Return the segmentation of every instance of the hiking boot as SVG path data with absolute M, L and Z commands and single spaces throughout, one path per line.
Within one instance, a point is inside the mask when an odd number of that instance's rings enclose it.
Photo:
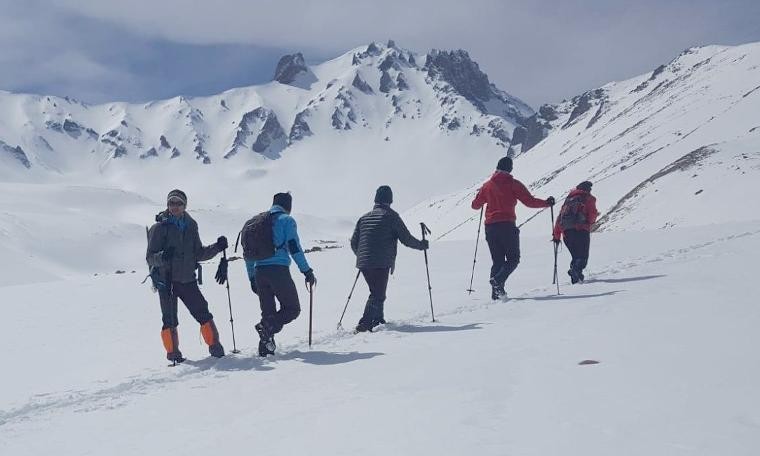
M 167 360 L 176 363 L 181 363 L 185 361 L 186 360 L 183 356 L 181 352 L 178 350 L 170 352 L 167 353 Z
M 258 334 L 260 338 L 260 340 L 265 341 L 269 339 L 270 334 L 261 322 L 260 322 L 255 325 L 255 329 Z
M 571 279 L 571 283 L 574 284 L 578 283 L 580 279 L 577 272 L 573 269 L 569 269 L 567 272 Z
M 579 271 L 578 274 L 578 278 L 580 283 L 583 283 L 585 281 L 585 277 L 581 271 Z
M 356 326 L 355 330 L 357 333 L 364 332 L 372 332 L 373 326 L 362 321 L 361 320 L 357 326 Z
M 505 298 L 506 298 L 507 294 L 503 286 L 493 286 L 492 289 L 491 299 L 495 301 L 496 300 L 501 300 Z
M 223 347 L 220 342 L 209 346 L 209 351 L 210 355 L 216 358 L 220 358 L 225 356 L 225 352 Z
M 273 337 L 268 340 L 259 340 L 258 350 L 259 356 L 265 357 L 269 355 L 274 355 L 275 353 L 276 345 Z

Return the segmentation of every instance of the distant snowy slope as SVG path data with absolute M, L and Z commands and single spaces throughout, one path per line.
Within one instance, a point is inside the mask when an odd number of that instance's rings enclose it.
M 568 190 L 583 180 L 592 180 L 602 214 L 599 230 L 650 229 L 760 218 L 760 199 L 755 197 L 760 170 L 760 42 L 735 47 L 713 46 L 688 49 L 668 64 L 659 67 L 651 73 L 620 82 L 614 82 L 557 105 L 542 106 L 537 114 L 526 121 L 528 127 L 514 135 L 526 138 L 524 146 L 531 146 L 516 159 L 514 174 L 540 196 L 564 196 Z M 480 183 L 473 182 L 472 187 L 422 204 L 409 212 L 420 217 L 439 221 L 440 230 L 446 231 L 472 216 L 469 202 Z M 531 222 L 525 229 L 545 231 L 548 223 Z M 462 236 L 471 237 L 476 233 L 470 226 Z M 534 211 L 520 210 L 522 220 Z M 483 179 L 490 171 L 492 165 L 483 169 Z M 535 145 L 531 143 L 546 136 Z
M 372 44 L 352 50 L 333 60 L 313 66 L 307 65 L 301 53 L 282 57 L 271 83 L 229 90 L 215 96 L 192 98 L 182 96 L 143 104 L 111 103 L 92 106 L 72 99 L 0 92 L 0 151 L 5 161 L 14 157 L 18 165 L 28 171 L 62 173 L 105 170 L 133 161 L 156 162 L 153 167 L 172 160 L 208 164 L 229 160 L 244 166 L 251 166 L 251 155 L 277 159 L 293 144 L 314 142 L 316 138 L 354 136 L 365 137 L 367 141 L 399 141 L 410 128 L 394 128 L 406 125 L 425 135 L 483 138 L 472 143 L 480 148 L 489 144 L 506 149 L 510 146 L 513 129 L 534 113 L 525 103 L 494 86 L 465 51 L 434 51 L 420 55 L 398 47 L 392 41 L 385 45 Z M 6 167 L 0 178 L 23 171 Z

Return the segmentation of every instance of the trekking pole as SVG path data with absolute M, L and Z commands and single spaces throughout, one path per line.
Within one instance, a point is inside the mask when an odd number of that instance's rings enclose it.
M 347 309 L 349 303 L 353 293 L 359 277 L 361 270 L 357 270 L 357 272 L 356 277 L 350 292 L 347 299 L 346 305 L 345 305 L 342 313 L 336 328 L 338 330 L 342 328 L 342 319 L 343 319 Z
M 226 288 L 228 296 L 228 300 L 230 319 L 231 328 L 233 341 L 233 349 L 231 353 L 236 354 L 240 353 L 240 351 L 236 349 L 236 344 L 234 328 L 234 321 L 232 313 L 231 299 L 230 290 L 229 280 L 229 276 L 227 276 L 226 284 Z M 227 261 L 226 250 L 225 248 L 223 251 L 223 259 L 225 262 Z
M 558 279 L 557 266 L 558 244 L 557 242 L 553 242 L 554 248 L 554 257 L 553 280 L 552 284 L 556 283 L 557 289 L 557 295 L 560 295 L 559 281 Z M 554 228 L 554 217 L 553 206 L 551 206 L 551 223 L 552 231 Z
M 424 254 L 426 270 L 428 287 L 431 309 L 432 322 L 436 322 L 434 315 L 432 295 L 432 288 L 430 282 L 429 266 L 428 259 L 427 250 L 422 251 Z M 421 229 L 422 233 L 422 238 L 424 242 L 426 234 L 432 234 L 428 227 L 423 223 L 425 222 L 420 222 Z
M 310 295 L 309 302 L 309 331 L 308 335 L 309 341 L 309 347 L 313 346 L 312 345 L 312 325 L 313 303 L 313 285 L 309 284 L 309 297 Z
M 482 222 L 484 208 L 481 208 L 478 229 L 476 238 L 476 242 L 474 258 L 473 262 L 471 278 L 469 287 L 467 290 L 469 295 L 474 291 L 475 291 L 472 287 L 473 282 L 474 278 L 475 267 L 477 258 L 477 254 Z

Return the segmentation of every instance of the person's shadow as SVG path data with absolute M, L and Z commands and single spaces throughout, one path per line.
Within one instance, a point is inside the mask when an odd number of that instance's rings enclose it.
M 423 326 L 410 324 L 392 324 L 386 324 L 384 329 L 380 331 L 395 331 L 405 333 L 423 333 L 446 332 L 451 332 L 472 330 L 481 329 L 480 327 L 481 323 L 476 323 L 459 326 L 433 325 L 427 325 Z
M 623 290 L 616 290 L 607 292 L 592 294 L 570 295 L 566 295 L 562 294 L 558 295 L 536 296 L 528 297 L 521 297 L 509 298 L 508 302 L 509 301 L 513 301 L 534 300 L 538 301 L 557 300 L 580 299 L 601 297 L 614 295 L 618 293 Z
M 584 281 L 584 283 L 620 283 L 640 281 L 666 277 L 666 275 L 647 275 L 643 276 L 639 276 L 619 278 L 612 278 L 608 279 L 598 278 L 592 278 L 588 280 Z
M 357 352 L 339 353 L 320 351 L 304 351 L 295 350 L 279 353 L 272 357 L 265 358 L 254 355 L 250 356 L 230 355 L 220 359 L 208 358 L 196 361 L 186 360 L 183 364 L 195 367 L 199 371 L 213 369 L 221 371 L 247 371 L 251 370 L 266 371 L 274 369 L 271 364 L 272 361 L 289 360 L 297 360 L 305 363 L 317 365 L 336 365 L 375 357 L 385 354 L 380 352 L 361 353 Z

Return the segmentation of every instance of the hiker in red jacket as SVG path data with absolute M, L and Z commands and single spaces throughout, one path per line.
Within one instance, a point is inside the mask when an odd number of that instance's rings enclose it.
M 472 209 L 479 210 L 486 204 L 485 233 L 493 263 L 491 269 L 489 282 L 492 288 L 492 299 L 497 300 L 506 297 L 505 283 L 510 274 L 516 269 L 520 259 L 519 236 L 519 230 L 516 225 L 516 217 L 515 208 L 518 200 L 526 206 L 533 208 L 542 208 L 551 206 L 555 204 L 555 199 L 551 196 L 545 200 L 533 197 L 524 185 L 510 174 L 513 166 L 512 159 L 508 157 L 504 157 L 499 160 L 496 170 L 489 180 L 481 187 L 471 205 Z
M 584 281 L 583 269 L 587 266 L 590 246 L 590 231 L 599 214 L 596 207 L 596 198 L 591 195 L 592 182 L 584 181 L 571 191 L 563 204 L 555 224 L 553 234 L 553 240 L 557 245 L 564 236 L 564 242 L 570 252 L 572 257 L 568 274 L 573 284 Z

